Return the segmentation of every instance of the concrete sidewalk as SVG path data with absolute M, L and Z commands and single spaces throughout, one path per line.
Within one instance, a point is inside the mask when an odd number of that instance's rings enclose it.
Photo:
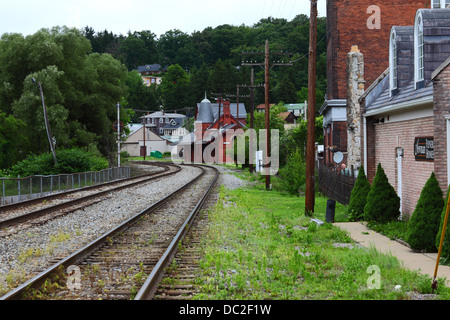
M 374 246 L 380 252 L 393 255 L 407 268 L 411 270 L 418 270 L 422 273 L 434 277 L 437 255 L 437 253 L 419 253 L 409 248 L 409 247 L 382 235 L 368 228 L 364 224 L 357 222 L 347 222 L 343 223 L 334 223 L 334 225 L 349 233 L 349 236 L 364 247 Z M 446 282 L 447 286 L 450 286 L 450 267 L 448 266 L 439 265 L 437 275 L 438 278 L 446 278 Z

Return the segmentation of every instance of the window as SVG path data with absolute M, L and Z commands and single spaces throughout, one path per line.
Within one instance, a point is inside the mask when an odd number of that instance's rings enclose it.
M 414 48 L 415 54 L 414 58 L 415 62 L 415 75 L 416 89 L 423 87 L 424 73 L 424 47 L 423 24 L 423 19 L 420 11 L 418 11 L 415 25 L 414 36 Z
M 390 61 L 389 65 L 390 67 L 390 83 L 391 95 L 395 95 L 395 92 L 393 92 L 397 87 L 397 78 L 398 80 L 397 71 L 397 49 L 396 36 L 395 29 L 392 29 L 391 34 L 390 49 L 389 58 L 390 56 Z
M 446 7 L 450 5 L 450 0 L 433 0 L 432 3 L 432 8 L 448 8 Z
M 160 124 L 163 124 L 164 122 L 164 118 L 160 118 L 159 120 Z

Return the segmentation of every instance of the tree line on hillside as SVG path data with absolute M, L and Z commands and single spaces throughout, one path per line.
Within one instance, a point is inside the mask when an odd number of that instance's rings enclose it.
M 271 70 L 271 101 L 291 103 L 306 100 L 309 24 L 309 19 L 301 14 L 291 21 L 269 18 L 263 20 L 251 27 L 222 25 L 216 28 L 209 28 L 189 35 L 178 30 L 171 30 L 158 38 L 149 31 L 129 32 L 127 36 L 113 34 L 107 31 L 97 32 L 87 26 L 84 30 L 62 27 L 40 30 L 28 36 L 16 33 L 3 34 L 0 39 L 0 170 L 10 168 L 16 163 L 31 154 L 41 154 L 49 151 L 40 92 L 37 83 L 42 83 L 50 126 L 57 150 L 77 147 L 100 153 L 111 161 L 116 151 L 116 135 L 112 124 L 117 118 L 117 101 L 121 104 L 121 122 L 139 121 L 140 113 L 131 110 L 155 111 L 164 106 L 165 110 L 183 110 L 187 107 L 195 108 L 196 104 L 203 99 L 205 93 L 236 93 L 236 84 L 249 84 L 251 68 L 241 66 L 242 51 L 263 51 L 265 39 L 270 40 L 270 50 L 275 51 L 288 51 L 294 53 L 292 67 L 276 67 Z M 326 87 L 325 18 L 319 18 L 318 33 L 318 65 L 317 69 L 318 97 L 322 97 Z M 140 76 L 135 70 L 138 65 L 157 63 L 168 67 L 161 85 L 148 87 L 144 85 Z M 264 70 L 255 66 L 255 84 L 264 83 Z M 256 103 L 262 103 L 264 99 L 264 90 L 256 90 Z
M 158 37 L 149 30 L 130 32 L 126 35 L 118 35 L 106 30 L 98 32 L 88 26 L 84 29 L 84 36 L 91 41 L 93 52 L 108 53 L 126 65 L 129 71 L 135 73 L 138 66 L 149 64 L 159 64 L 164 68 L 175 65 L 180 67 L 167 77 L 172 80 L 165 82 L 173 88 L 141 88 L 138 84 L 138 74 L 132 74 L 129 83 L 135 84 L 131 90 L 129 99 L 135 109 L 157 111 L 162 104 L 167 110 L 182 110 L 186 107 L 193 107 L 204 98 L 204 92 L 236 94 L 236 84 L 250 84 L 251 67 L 241 65 L 243 60 L 263 62 L 263 56 L 244 56 L 241 52 L 263 52 L 266 38 L 270 45 L 270 51 L 277 52 L 281 51 L 292 53 L 290 61 L 295 61 L 292 67 L 275 67 L 271 69 L 270 92 L 270 99 L 274 104 L 282 101 L 289 103 L 302 102 L 307 100 L 309 33 L 309 18 L 305 15 L 298 15 L 292 20 L 269 18 L 261 20 L 252 26 L 242 26 L 222 25 L 215 28 L 210 27 L 188 34 L 176 29 L 168 31 Z M 318 18 L 317 97 L 316 110 L 323 103 L 326 85 L 326 18 Z M 264 70 L 259 67 L 254 67 L 255 84 L 264 84 Z M 264 103 L 264 90 L 256 90 L 256 103 Z M 242 96 L 250 93 L 242 89 Z M 174 90 L 183 94 L 172 95 Z M 274 55 L 273 59 L 281 59 Z M 177 87 L 170 85 L 175 83 Z

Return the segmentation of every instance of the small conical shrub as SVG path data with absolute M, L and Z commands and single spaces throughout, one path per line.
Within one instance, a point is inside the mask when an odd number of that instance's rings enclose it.
M 351 193 L 349 206 L 348 207 L 349 221 L 358 221 L 363 219 L 364 209 L 366 202 L 367 196 L 370 190 L 370 184 L 365 174 L 364 167 L 360 167 L 358 175 Z
M 419 250 L 425 250 L 429 252 L 436 251 L 436 237 L 439 230 L 440 219 L 442 211 L 444 205 L 443 194 L 438 182 L 433 172 L 423 188 L 415 209 L 408 223 L 407 229 L 405 237 L 405 241 L 410 245 L 412 249 Z
M 364 208 L 364 220 L 369 221 L 373 221 L 383 223 L 397 219 L 400 215 L 400 199 L 393 188 L 390 184 L 380 163 L 379 162 L 377 169 L 371 188 L 367 196 L 366 204 Z
M 439 248 L 443 226 L 445 218 L 448 197 L 450 192 L 450 186 L 449 186 L 446 197 L 444 200 L 444 204 L 442 212 L 440 221 L 440 225 L 438 233 L 436 237 L 436 249 L 438 250 Z M 442 258 L 448 260 L 450 257 L 450 231 L 448 223 L 447 222 L 447 226 L 444 238 L 442 250 L 441 255 Z M 450 221 L 450 216 L 449 219 Z

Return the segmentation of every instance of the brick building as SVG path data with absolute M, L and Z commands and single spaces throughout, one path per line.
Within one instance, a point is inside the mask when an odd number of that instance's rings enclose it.
M 377 164 L 381 163 L 391 184 L 401 199 L 401 212 L 409 216 L 414 210 L 423 187 L 433 171 L 434 172 L 445 194 L 449 181 L 449 165 L 447 157 L 450 138 L 450 113 L 449 109 L 450 83 L 450 9 L 419 9 L 411 26 L 393 26 L 390 35 L 385 42 L 389 50 L 386 68 L 360 98 L 364 129 L 361 134 L 363 163 L 369 180 L 373 179 Z
M 202 102 L 197 104 L 197 108 L 194 125 L 194 132 L 187 136 L 177 145 L 176 156 L 182 158 L 187 162 L 228 163 L 232 160 L 226 150 L 235 146 L 228 140 L 234 136 L 229 135 L 230 131 L 241 129 L 246 127 L 247 112 L 244 103 L 231 103 L 227 100 L 218 100 L 218 103 L 211 103 L 206 97 Z
M 325 162 L 333 166 L 333 154 L 338 151 L 344 153 L 344 162 L 347 162 L 347 131 L 341 129 L 347 126 L 346 112 L 347 102 L 347 55 L 353 46 L 357 45 L 364 58 L 364 71 L 365 89 L 388 67 L 389 55 L 389 46 L 383 45 L 388 40 L 392 26 L 408 26 L 413 24 L 416 11 L 421 8 L 430 8 L 431 0 L 379 0 L 375 2 L 367 0 L 327 0 L 327 91 L 324 103 L 319 112 L 324 115 Z

